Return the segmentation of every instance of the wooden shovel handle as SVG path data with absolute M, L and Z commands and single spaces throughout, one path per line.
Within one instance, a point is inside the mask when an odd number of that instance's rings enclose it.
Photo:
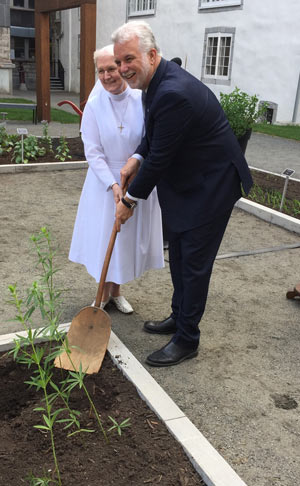
M 96 307 L 99 307 L 100 305 L 103 293 L 105 281 L 111 257 L 115 242 L 117 234 L 116 222 L 115 221 L 113 228 L 104 261 L 97 293 L 95 304 Z
M 95 306 L 99 308 L 101 301 L 103 293 L 105 281 L 107 274 L 110 261 L 115 242 L 117 234 L 117 230 L 116 223 L 115 221 L 114 223 L 110 239 L 106 253 L 101 274 L 100 280 L 96 297 Z M 123 194 L 125 195 L 127 191 L 128 185 L 129 184 L 126 184 L 123 190 Z

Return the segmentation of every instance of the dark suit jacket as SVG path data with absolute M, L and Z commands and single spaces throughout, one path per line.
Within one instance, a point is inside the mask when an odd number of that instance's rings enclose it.
M 142 155 L 145 159 L 136 177 L 128 189 L 129 194 L 138 198 L 146 199 L 156 185 L 165 224 L 174 232 L 185 231 L 209 222 L 216 216 L 226 212 L 241 196 L 240 181 L 247 193 L 253 183 L 248 166 L 235 136 L 232 131 L 221 107 L 214 94 L 200 81 L 174 63 L 162 59 L 147 91 L 145 111 L 145 120 L 146 134 L 136 152 Z

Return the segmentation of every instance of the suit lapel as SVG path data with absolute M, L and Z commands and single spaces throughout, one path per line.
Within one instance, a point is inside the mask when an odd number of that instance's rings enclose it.
M 163 58 L 162 57 L 159 65 L 153 77 L 150 82 L 146 95 L 145 100 L 145 126 L 147 126 L 149 111 L 153 100 L 157 89 L 167 68 L 167 61 Z

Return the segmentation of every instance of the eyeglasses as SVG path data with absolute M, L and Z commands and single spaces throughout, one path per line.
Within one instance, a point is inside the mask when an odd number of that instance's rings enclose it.
M 103 77 L 105 73 L 105 71 L 108 75 L 112 75 L 117 72 L 117 67 L 109 67 L 108 69 L 104 69 L 100 68 L 97 72 L 99 77 Z

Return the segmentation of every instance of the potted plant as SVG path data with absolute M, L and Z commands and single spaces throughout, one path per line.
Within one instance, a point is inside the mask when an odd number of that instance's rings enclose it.
M 264 103 L 258 106 L 259 99 L 258 99 L 257 95 L 250 95 L 236 87 L 230 94 L 220 93 L 220 103 L 223 109 L 231 127 L 239 142 L 244 153 L 254 125 L 264 114 L 267 108 L 267 104 Z

